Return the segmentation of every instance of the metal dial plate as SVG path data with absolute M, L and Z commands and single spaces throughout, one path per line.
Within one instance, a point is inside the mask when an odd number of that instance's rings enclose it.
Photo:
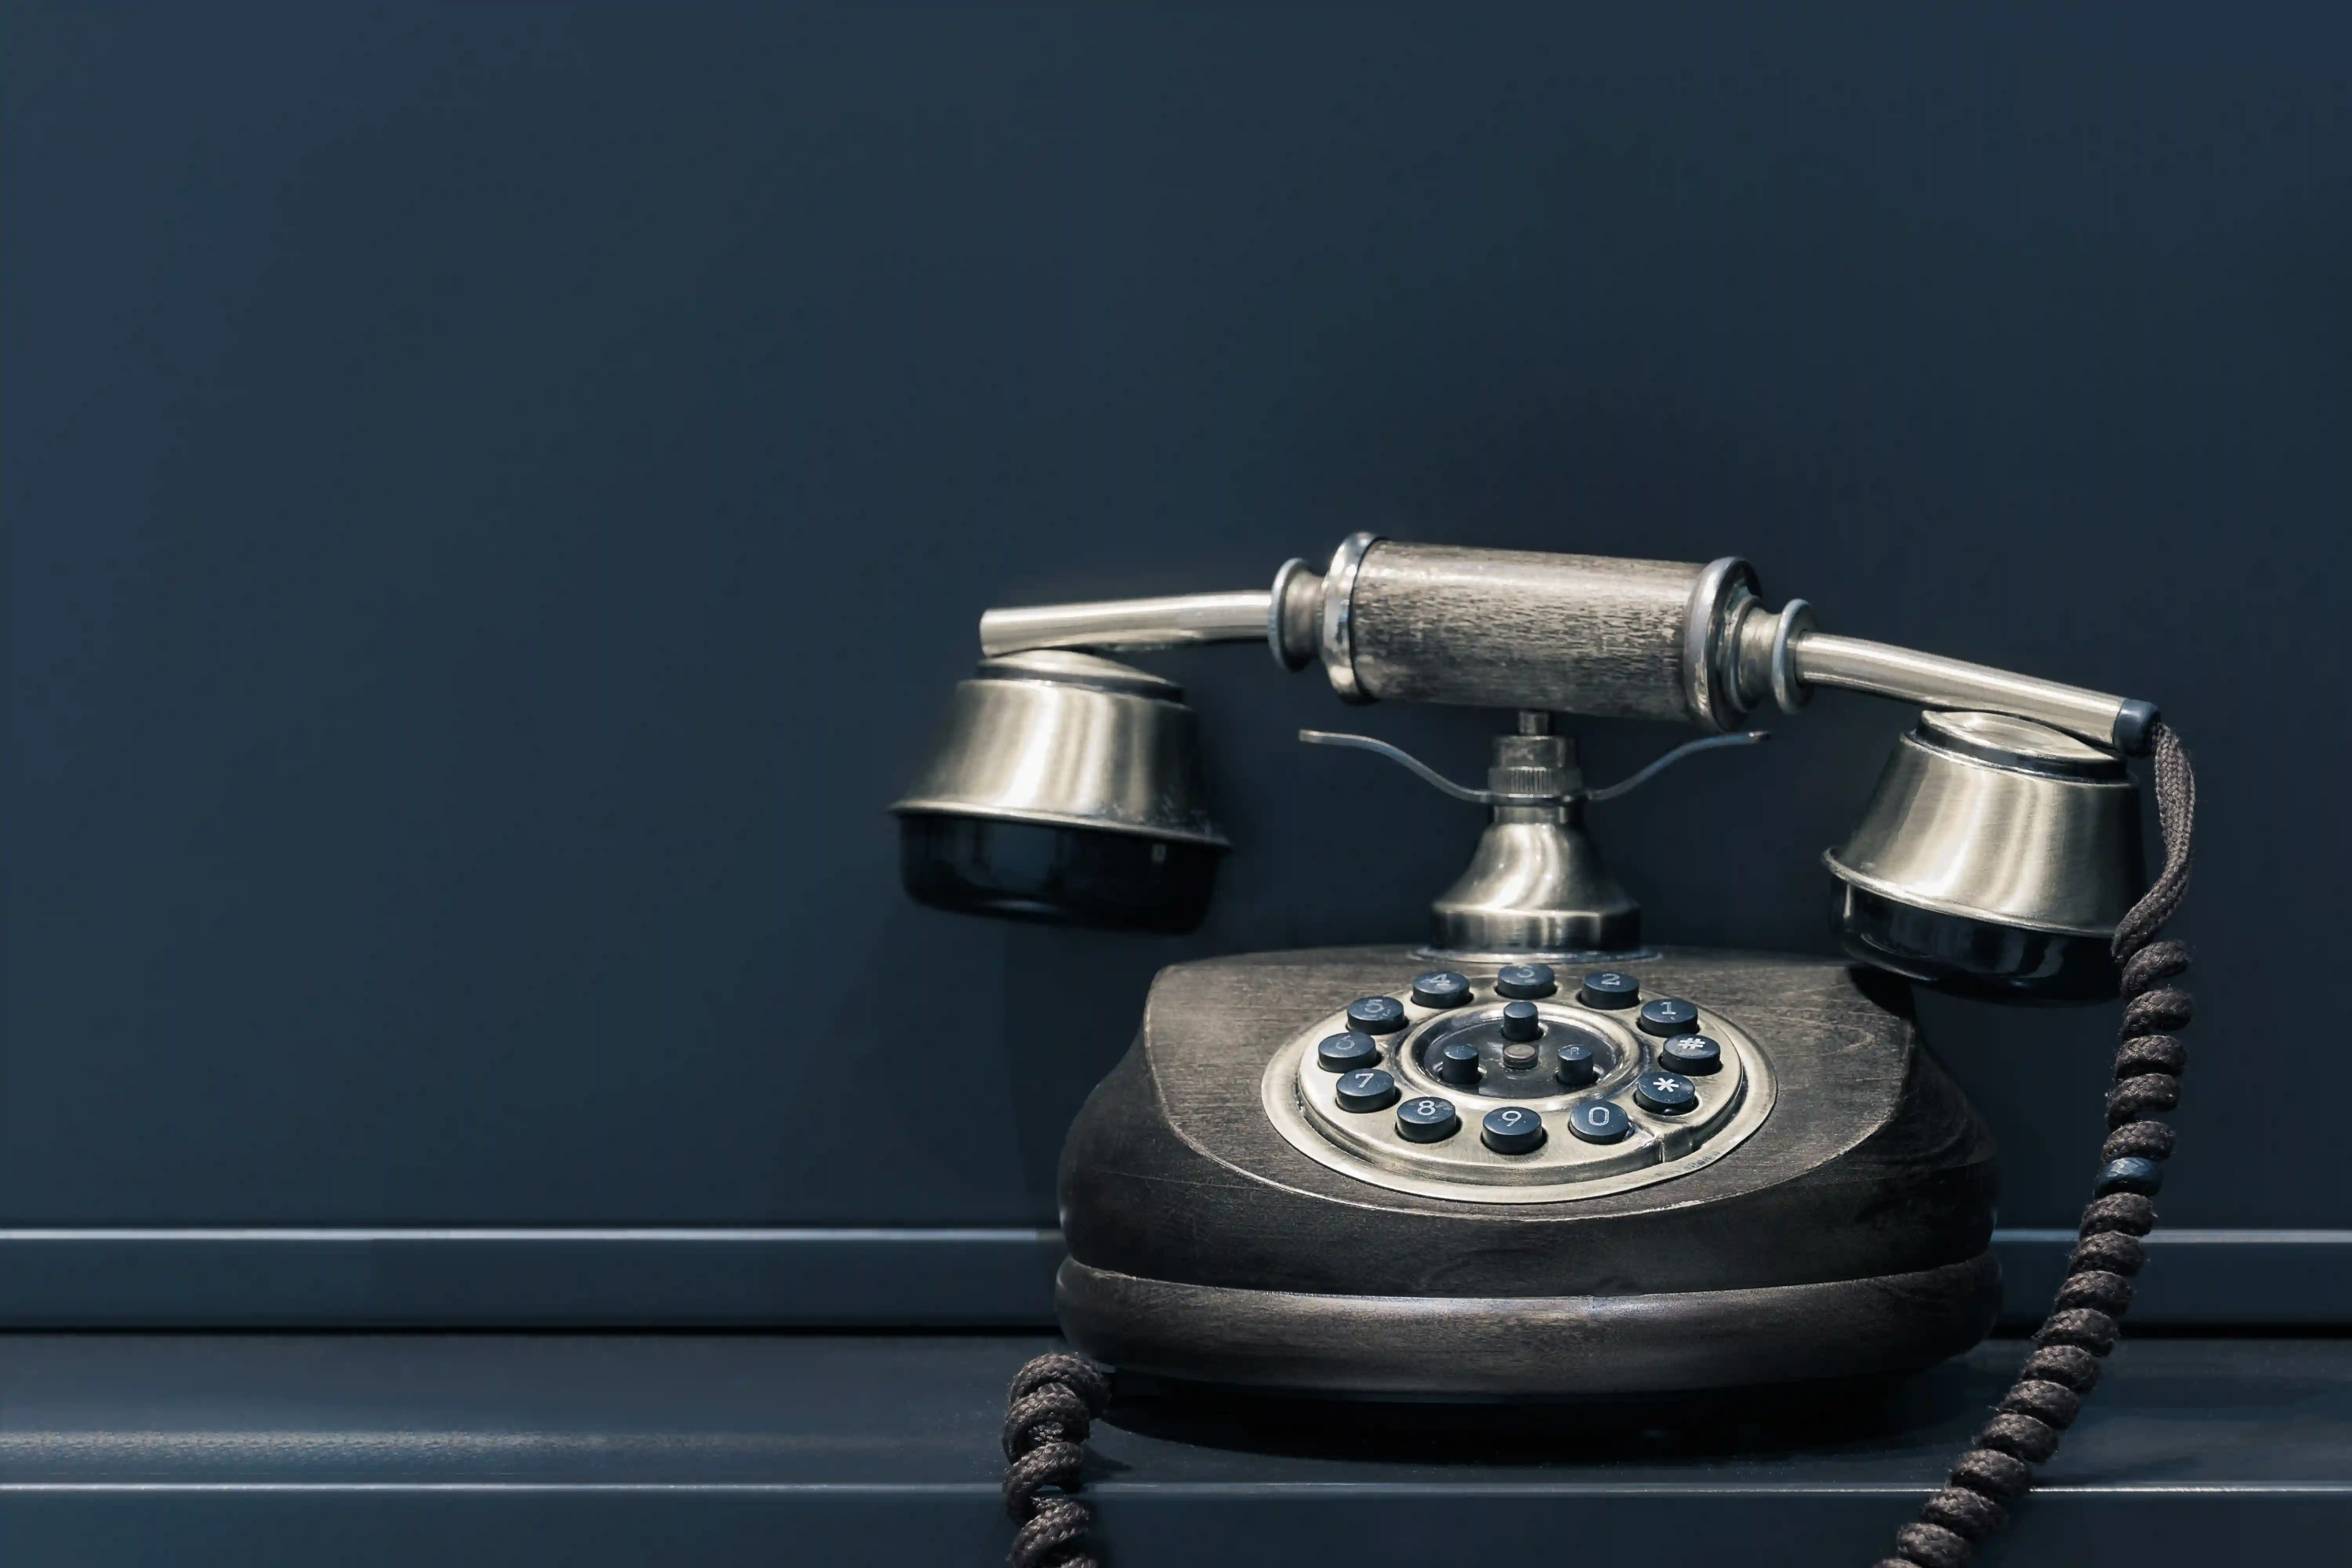
M 1713 1163 L 1754 1133 L 1769 1113 L 1776 1093 L 1769 1061 L 1754 1040 L 1729 1020 L 1700 1005 L 1697 1030 L 1722 1046 L 1721 1071 L 1694 1079 L 1698 1104 L 1679 1115 L 1644 1110 L 1633 1094 L 1641 1073 L 1656 1069 L 1658 1041 L 1634 1028 L 1633 1010 L 1595 1009 L 1562 994 L 1536 1003 L 1545 1030 L 1535 1078 L 1509 1075 L 1488 1089 L 1442 1082 L 1426 1065 L 1431 1048 L 1458 1034 L 1485 1040 L 1500 1016 L 1505 1000 L 1495 990 L 1496 973 L 1468 971 L 1470 1001 L 1447 1009 L 1416 1006 L 1407 981 L 1391 993 L 1405 1008 L 1407 1027 L 1379 1040 L 1381 1067 L 1393 1076 L 1403 1101 L 1439 1096 L 1454 1103 L 1462 1128 L 1440 1144 L 1409 1142 L 1398 1130 L 1394 1108 L 1357 1113 L 1339 1106 L 1337 1076 L 1316 1062 L 1317 1042 L 1349 1028 L 1344 1009 L 1321 1018 L 1277 1049 L 1262 1077 L 1262 1103 L 1286 1140 L 1321 1165 L 1375 1186 L 1422 1196 L 1500 1205 L 1552 1202 L 1625 1191 L 1669 1180 Z M 1485 1145 L 1478 1130 L 1486 1112 L 1513 1105 L 1539 1115 L 1548 1136 L 1531 1154 L 1501 1155 Z M 1609 1100 L 1625 1111 L 1632 1128 L 1620 1143 L 1588 1144 L 1568 1130 L 1569 1108 L 1593 1098 Z M 1571 1039 L 1592 1045 L 1602 1061 L 1596 1082 L 1571 1090 L 1549 1081 L 1559 1045 Z

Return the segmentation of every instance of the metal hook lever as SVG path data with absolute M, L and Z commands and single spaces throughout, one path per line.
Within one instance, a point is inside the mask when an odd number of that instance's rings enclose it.
M 1516 796 L 1466 787 L 1450 779 L 1402 749 L 1387 742 L 1363 735 L 1301 729 L 1297 737 L 1302 743 L 1339 747 L 1367 751 L 1398 763 L 1426 783 L 1450 796 L 1470 803 L 1487 805 L 1537 805 L 1553 803 L 1554 797 Z
M 1643 785 L 1679 762 L 1702 752 L 1729 747 L 1758 744 L 1769 738 L 1768 731 L 1754 730 L 1705 737 L 1678 746 L 1620 782 L 1601 789 L 1558 796 L 1516 795 L 1466 787 L 1454 781 L 1401 748 L 1374 737 L 1354 734 L 1303 729 L 1297 733 L 1300 742 L 1368 751 L 1397 763 L 1431 786 L 1457 800 L 1487 806 L 1540 806 L 1576 799 L 1594 803 L 1619 798 Z
M 1643 785 L 1666 769 L 1693 756 L 1713 749 L 1759 744 L 1769 738 L 1769 732 L 1760 729 L 1707 737 L 1678 746 L 1620 782 L 1601 789 L 1586 791 L 1581 798 L 1589 802 L 1600 802 L 1619 798 Z

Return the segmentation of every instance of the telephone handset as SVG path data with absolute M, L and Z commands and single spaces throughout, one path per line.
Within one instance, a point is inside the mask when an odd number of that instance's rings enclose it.
M 1084 1563 L 1079 1444 L 1111 1386 L 1095 1364 L 1184 1385 L 1424 1400 L 1651 1396 L 1916 1372 L 1973 1345 L 1994 1320 L 1993 1145 L 1980 1119 L 1920 1043 L 1905 982 L 2028 1002 L 2127 998 L 2107 1139 L 2066 1281 L 2017 1386 L 1889 1560 L 1945 1568 L 2003 1519 L 2095 1381 L 2143 1259 L 2183 1060 L 2186 948 L 2155 937 L 2185 893 L 2195 789 L 2186 754 L 2153 706 L 1822 631 L 1803 600 L 1769 611 L 1750 568 L 1414 545 L 1355 534 L 1319 575 L 1293 559 L 1265 591 L 988 612 L 977 674 L 958 686 L 940 740 L 897 811 L 908 892 L 944 909 L 1131 929 L 1185 931 L 1202 918 L 1226 843 L 1206 810 L 1196 721 L 1177 685 L 1106 653 L 1262 637 L 1285 670 L 1318 666 L 1345 702 L 1421 701 L 1510 710 L 1482 788 L 1458 783 L 1374 737 L 1305 730 L 1301 740 L 1372 751 L 1490 814 L 1468 868 L 1434 900 L 1425 943 L 1242 956 L 1173 966 L 1155 978 L 1135 1045 L 1079 1112 L 1061 1159 L 1058 1317 L 1080 1356 L 1043 1357 L 1018 1378 L 1006 1433 L 1017 1564 Z M 1853 833 L 1825 856 L 1846 963 L 1645 944 L 1638 904 L 1605 868 L 1583 811 L 1696 751 L 1762 739 L 1740 724 L 1766 705 L 1793 715 L 1823 685 L 1921 704 Z M 1588 787 L 1561 715 L 1678 719 L 1710 732 L 1616 787 Z M 2151 757 L 2167 863 L 2147 884 L 2132 756 Z

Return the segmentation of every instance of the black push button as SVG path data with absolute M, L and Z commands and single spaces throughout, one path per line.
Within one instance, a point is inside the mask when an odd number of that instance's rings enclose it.
M 1469 1040 L 1457 1039 L 1444 1043 L 1430 1058 L 1430 1069 L 1441 1081 L 1458 1086 L 1476 1084 L 1480 1077 L 1480 1052 L 1478 1047 Z
M 1403 1028 L 1406 1020 L 1403 1005 L 1392 997 L 1383 996 L 1360 997 L 1348 1005 L 1346 1015 L 1350 1029 L 1369 1034 L 1378 1035 L 1394 1032 Z
M 1517 1106 L 1507 1106 L 1488 1112 L 1482 1121 L 1481 1139 L 1485 1145 L 1499 1154 L 1515 1155 L 1531 1152 L 1546 1142 L 1546 1134 L 1539 1119 L 1534 1112 Z
M 1506 966 L 1498 973 L 1496 990 L 1507 998 L 1537 998 L 1552 995 L 1557 989 L 1555 972 L 1548 966 L 1537 964 Z
M 1414 1004 L 1428 1008 L 1449 1008 L 1460 1005 L 1470 998 L 1470 987 L 1467 978 L 1459 973 L 1441 971 L 1418 976 L 1412 983 L 1411 995 Z
M 1572 1106 L 1567 1114 L 1570 1129 L 1575 1136 L 1585 1142 L 1600 1144 L 1614 1143 L 1625 1137 L 1631 1127 L 1630 1117 L 1617 1103 L 1604 1100 L 1594 1100 Z
M 1639 982 L 1634 976 L 1619 971 L 1608 970 L 1585 975 L 1580 987 L 1578 999 L 1586 1005 L 1598 1009 L 1615 1009 L 1632 1007 L 1638 1001 L 1640 993 Z
M 1541 1038 L 1542 1027 L 1538 1009 L 1531 1001 L 1515 1000 L 1506 1005 L 1501 1014 L 1501 1032 L 1507 1041 L 1532 1041 Z
M 1387 1071 L 1376 1068 L 1349 1071 L 1337 1080 L 1336 1095 L 1340 1107 L 1350 1112 L 1368 1113 L 1386 1108 L 1399 1099 L 1399 1091 L 1393 1079 Z
M 1595 1053 L 1591 1046 L 1580 1043 L 1568 1043 L 1559 1049 L 1557 1074 L 1559 1082 L 1567 1087 L 1579 1088 L 1591 1084 L 1598 1077 L 1598 1064 Z
M 1450 1138 L 1459 1130 L 1459 1119 L 1454 1106 L 1450 1101 L 1436 1097 L 1423 1097 L 1402 1102 L 1396 1114 L 1396 1127 L 1400 1136 L 1416 1143 L 1436 1143 Z
M 1696 1105 L 1697 1098 L 1696 1088 L 1690 1080 L 1675 1072 L 1653 1069 L 1635 1079 L 1634 1098 L 1640 1106 L 1655 1113 L 1672 1115 L 1686 1113 Z
M 1719 1071 L 1722 1065 L 1722 1051 L 1718 1042 L 1705 1035 L 1692 1034 L 1666 1040 L 1658 1049 L 1660 1064 L 1687 1076 L 1703 1076 Z
M 1376 1065 L 1380 1056 L 1378 1043 L 1368 1035 L 1351 1031 L 1325 1038 L 1317 1047 L 1317 1062 L 1323 1070 L 1338 1073 L 1349 1071 Z
M 1682 998 L 1661 998 L 1642 1004 L 1638 1017 L 1638 1026 L 1644 1032 L 1654 1036 L 1669 1037 L 1695 1032 L 1698 1030 L 1697 1010 L 1694 1004 Z

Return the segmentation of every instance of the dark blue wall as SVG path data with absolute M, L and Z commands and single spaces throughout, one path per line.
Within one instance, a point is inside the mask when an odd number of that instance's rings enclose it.
M 1293 745 L 1296 727 L 1349 718 L 1469 771 L 1485 722 L 1469 714 L 1342 708 L 1246 648 L 1169 659 L 1207 720 L 1218 804 L 1237 847 L 1209 929 L 1181 942 L 1010 930 L 908 906 L 883 807 L 906 779 L 991 602 L 1251 585 L 1349 532 L 1686 559 L 1739 552 L 1832 625 L 2163 700 L 2202 765 L 2201 1024 L 2168 1220 L 2198 1226 L 2352 1224 L 2352 1189 L 2321 1128 L 2352 1087 L 2326 1005 L 2348 876 L 2340 709 L 2352 338 L 2352 115 L 2338 15 L 2161 7 L 1058 10 L 9 5 L 0 15 L 0 1221 L 11 1225 L 1043 1221 L 1062 1124 L 1125 1043 L 1151 969 L 1193 953 L 1413 935 L 1477 824 L 1388 768 Z M 1904 714 L 1832 695 L 1762 753 L 1706 760 L 1596 818 L 1660 938 L 1825 951 L 1821 851 L 1847 828 Z M 2105 1019 L 1937 1004 L 1930 1021 L 2005 1142 L 2009 1224 L 2054 1223 L 2079 1201 L 2104 1074 Z M 846 1117 L 799 1107 L 913 1051 L 915 1082 Z M 1681 737 L 1594 724 L 1586 745 L 1606 778 Z

